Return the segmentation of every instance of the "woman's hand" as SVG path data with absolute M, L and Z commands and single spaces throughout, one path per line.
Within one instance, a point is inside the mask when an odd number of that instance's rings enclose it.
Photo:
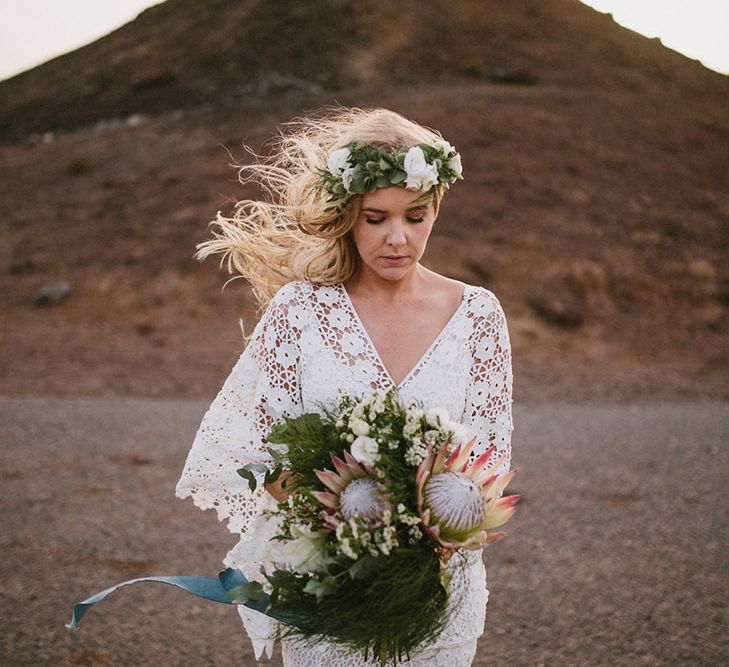
M 285 502 L 289 495 L 289 491 L 283 486 L 283 482 L 292 475 L 292 471 L 288 470 L 283 470 L 276 481 L 269 484 L 265 484 L 265 489 L 279 502 Z
M 440 546 L 440 556 L 441 562 L 445 565 L 455 553 L 456 549 Z

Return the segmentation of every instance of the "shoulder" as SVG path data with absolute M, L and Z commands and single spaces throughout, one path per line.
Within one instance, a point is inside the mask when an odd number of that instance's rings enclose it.
M 485 338 L 493 339 L 508 335 L 508 330 L 505 312 L 499 299 L 492 291 L 482 286 L 469 285 L 466 289 L 470 292 L 465 314 L 470 323 L 469 336 L 471 343 L 482 342 Z
M 282 286 L 276 291 L 271 299 L 270 304 L 277 305 L 292 304 L 301 301 L 303 291 L 304 291 L 309 284 L 305 281 L 299 280 L 292 280 Z
M 264 311 L 260 321 L 268 328 L 279 331 L 284 330 L 300 330 L 304 327 L 306 305 L 309 299 L 307 291 L 311 287 L 308 282 L 300 280 L 292 280 L 282 286 L 275 292 Z
M 505 317 L 504 311 L 501 302 L 494 292 L 485 287 L 477 285 L 467 285 L 466 289 L 469 293 L 469 311 L 473 317 L 486 317 L 490 315 L 493 317 Z

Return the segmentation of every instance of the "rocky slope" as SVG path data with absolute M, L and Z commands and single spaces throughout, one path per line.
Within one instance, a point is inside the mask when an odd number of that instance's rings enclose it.
M 209 396 L 219 386 L 241 348 L 238 317 L 250 326 L 255 307 L 240 280 L 220 291 L 224 278 L 213 260 L 199 266 L 191 257 L 217 210 L 254 193 L 237 184 L 229 161 L 245 159 L 242 140 L 258 150 L 281 122 L 325 104 L 387 107 L 440 130 L 462 153 L 466 179 L 448 193 L 423 263 L 432 268 L 494 290 L 508 314 L 514 350 L 515 397 L 568 399 L 727 396 L 727 358 L 729 170 L 729 79 L 613 23 L 610 18 L 571 0 L 510 4 L 496 2 L 392 3 L 334 1 L 265 3 L 170 0 L 96 42 L 0 84 L 0 212 L 3 221 L 2 276 L 5 345 L 0 353 L 0 392 Z M 71 292 L 57 303 L 38 305 L 37 295 L 44 286 L 66 280 Z

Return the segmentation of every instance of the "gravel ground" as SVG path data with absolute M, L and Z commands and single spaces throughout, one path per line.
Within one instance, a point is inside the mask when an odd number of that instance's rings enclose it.
M 513 465 L 521 469 L 509 489 L 524 496 L 507 538 L 486 550 L 490 592 L 486 634 L 481 638 L 476 665 L 727 665 L 727 485 L 729 426 L 729 402 L 610 403 L 606 404 L 520 403 L 514 407 Z M 199 600 L 167 585 L 147 584 L 122 589 L 90 611 L 76 633 L 65 629 L 74 602 L 124 579 L 151 574 L 216 574 L 235 539 L 214 516 L 174 497 L 174 486 L 207 403 L 198 401 L 66 397 L 0 397 L 3 428 L 2 467 L 3 557 L 1 563 L 3 624 L 0 663 L 10 665 L 256 665 L 250 645 L 234 608 Z M 270 664 L 281 665 L 279 650 Z

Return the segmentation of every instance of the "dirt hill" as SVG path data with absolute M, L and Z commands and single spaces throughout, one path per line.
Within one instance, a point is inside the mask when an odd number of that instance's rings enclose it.
M 387 107 L 441 131 L 462 153 L 466 180 L 448 192 L 424 261 L 428 267 L 494 290 L 507 312 L 514 349 L 515 398 L 625 398 L 728 396 L 727 359 L 729 168 L 729 80 L 571 0 L 513 3 L 490 2 L 242 2 L 169 0 L 94 43 L 0 84 L 0 205 L 6 242 L 2 245 L 5 340 L 0 359 L 2 392 L 208 396 L 219 386 L 241 347 L 237 317 L 251 323 L 250 291 L 234 282 L 221 294 L 222 276 L 213 260 L 199 266 L 191 257 L 217 210 L 254 193 L 237 185 L 229 158 L 243 159 L 242 140 L 258 150 L 280 122 L 326 103 Z M 70 294 L 55 304 L 39 306 L 38 290 L 56 281 L 69 281 Z

